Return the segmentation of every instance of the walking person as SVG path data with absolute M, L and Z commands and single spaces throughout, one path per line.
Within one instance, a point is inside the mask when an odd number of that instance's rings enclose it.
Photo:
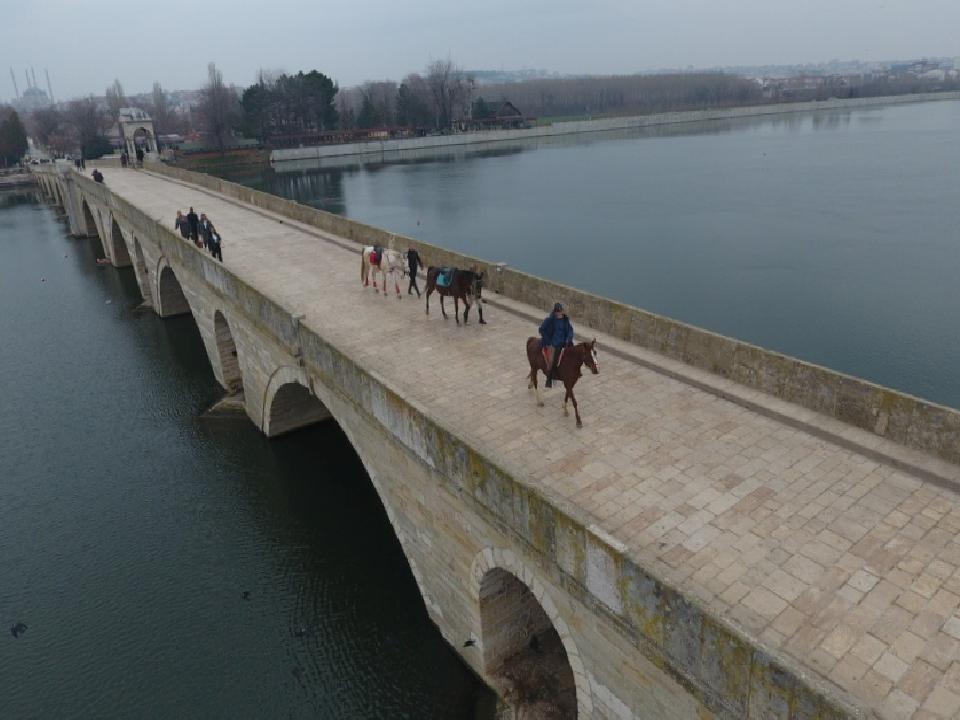
M 211 250 L 210 245 L 210 238 L 209 236 L 212 225 L 207 217 L 205 213 L 201 213 L 199 224 L 199 233 L 202 247 L 209 251 Z
M 554 378 L 562 349 L 573 344 L 574 334 L 573 326 L 568 317 L 564 312 L 562 304 L 558 302 L 554 304 L 553 311 L 545 319 L 539 328 L 540 339 L 540 347 L 547 350 L 547 365 L 549 369 L 545 386 L 550 389 Z
M 202 247 L 199 238 L 199 219 L 192 206 L 191 206 L 187 215 L 187 221 L 189 225 L 189 231 L 191 239 L 197 247 Z
M 221 241 L 221 237 L 212 224 L 213 223 L 208 224 L 209 229 L 208 233 L 209 237 L 209 244 L 211 255 L 222 263 L 223 263 Z
M 190 227 L 186 215 L 185 217 L 179 209 L 177 212 L 175 223 L 175 229 L 179 231 L 183 239 L 190 239 Z
M 137 163 L 137 167 L 142 167 L 144 158 L 144 152 L 141 146 L 137 146 L 135 151 L 136 155 Z
M 417 284 L 417 276 L 418 268 L 423 266 L 422 261 L 416 249 L 410 248 L 406 253 L 408 265 L 408 269 L 410 280 L 408 290 L 408 295 L 412 294 L 412 290 L 416 290 L 418 298 L 422 295 Z

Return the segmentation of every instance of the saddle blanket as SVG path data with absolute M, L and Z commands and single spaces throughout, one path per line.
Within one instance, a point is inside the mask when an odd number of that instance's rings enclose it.
M 549 364 L 549 346 L 541 348 L 545 362 Z M 558 368 L 563 356 L 566 348 L 561 348 L 558 350 L 559 356 L 556 361 Z
M 437 275 L 436 286 L 443 288 L 448 288 L 452 284 L 456 270 L 453 268 L 441 268 Z

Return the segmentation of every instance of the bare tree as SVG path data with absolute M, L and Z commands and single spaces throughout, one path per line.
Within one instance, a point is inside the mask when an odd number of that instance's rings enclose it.
M 127 107 L 127 100 L 125 96 L 124 91 L 119 79 L 115 79 L 113 84 L 105 90 L 105 96 L 107 103 L 108 112 L 111 119 L 115 121 L 119 116 L 120 107 Z
M 149 110 L 153 122 L 156 135 L 164 134 L 168 134 L 173 131 L 173 115 L 165 92 L 159 82 L 155 81 L 153 85 Z
M 214 144 L 220 152 L 224 151 L 230 139 L 234 125 L 239 121 L 239 100 L 235 92 L 224 84 L 221 73 L 211 61 L 208 66 L 208 83 L 203 89 L 200 107 L 208 140 Z
M 110 118 L 106 115 L 93 97 L 89 97 L 71 102 L 65 114 L 65 122 L 70 128 L 76 145 L 80 147 L 82 153 L 86 158 L 97 157 L 112 150 L 110 144 L 103 135 L 111 123 Z
M 427 66 L 425 79 L 433 100 L 438 128 L 448 130 L 454 122 L 462 119 L 466 116 L 474 86 L 474 80 L 466 75 L 451 59 L 433 61 Z

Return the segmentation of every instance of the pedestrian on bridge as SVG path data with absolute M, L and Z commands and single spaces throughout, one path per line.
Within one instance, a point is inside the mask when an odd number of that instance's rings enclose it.
M 190 227 L 186 215 L 185 217 L 179 209 L 177 212 L 175 223 L 175 229 L 179 231 L 183 239 L 189 239 L 190 235 Z
M 221 243 L 221 236 L 210 222 L 208 232 L 210 253 L 213 257 L 223 262 Z
M 193 207 L 191 206 L 187 215 L 187 221 L 189 225 L 190 237 L 191 239 L 197 247 L 202 247 L 202 246 L 199 240 L 199 219 Z
M 408 270 L 410 278 L 408 290 L 408 295 L 412 294 L 412 290 L 416 290 L 418 298 L 422 295 L 421 294 L 417 284 L 417 276 L 418 268 L 424 265 L 416 249 L 410 248 L 406 253 L 408 265 Z
M 210 239 L 209 235 L 212 225 L 207 217 L 205 213 L 201 213 L 199 224 L 199 233 L 201 242 L 201 246 L 210 251 Z

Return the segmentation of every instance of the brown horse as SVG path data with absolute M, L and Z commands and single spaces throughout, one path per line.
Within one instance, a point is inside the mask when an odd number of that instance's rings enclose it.
M 475 302 L 478 310 L 480 324 L 486 324 L 483 315 L 481 302 L 482 286 L 485 273 L 469 270 L 462 270 L 455 268 L 445 268 L 429 267 L 427 271 L 426 291 L 426 313 L 429 314 L 429 297 L 435 290 L 440 296 L 441 309 L 444 319 L 448 318 L 443 303 L 444 297 L 453 296 L 455 304 L 455 318 L 459 326 L 459 301 L 463 300 L 465 307 L 463 315 L 463 322 L 467 325 L 470 308 Z M 441 271 L 453 273 L 453 278 L 448 287 L 442 287 L 436 284 Z
M 569 416 L 567 405 L 568 401 L 572 401 L 576 417 L 576 427 L 583 427 L 576 399 L 573 392 L 573 388 L 581 376 L 581 368 L 585 364 L 595 376 L 599 371 L 597 360 L 596 339 L 591 342 L 584 342 L 565 348 L 556 371 L 556 377 L 562 381 L 566 391 L 563 403 L 564 416 Z M 546 375 L 550 372 L 538 337 L 529 337 L 526 348 L 530 369 L 528 387 L 535 390 L 538 406 L 544 406 L 537 383 L 537 373 L 541 371 Z

